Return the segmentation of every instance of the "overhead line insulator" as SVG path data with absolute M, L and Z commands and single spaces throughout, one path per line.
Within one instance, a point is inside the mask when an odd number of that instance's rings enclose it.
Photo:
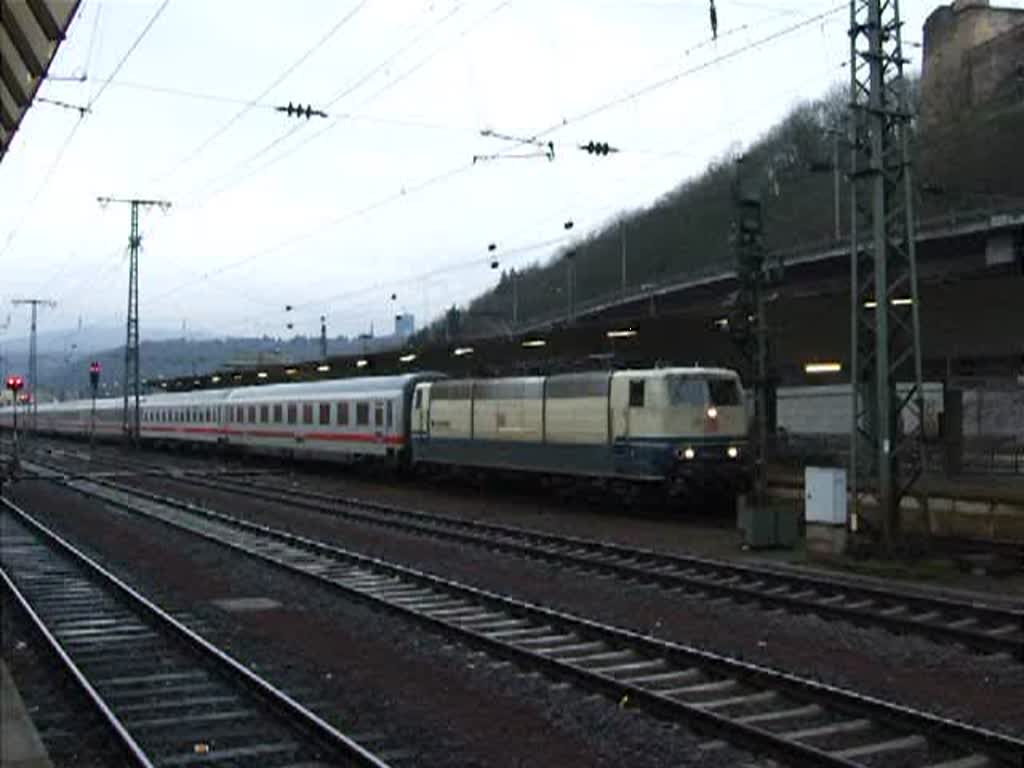
M 294 104 L 290 102 L 285 106 L 277 106 L 274 110 L 285 113 L 290 117 L 305 117 L 307 120 L 314 116 L 325 118 L 329 115 L 323 110 L 315 109 L 310 105 Z

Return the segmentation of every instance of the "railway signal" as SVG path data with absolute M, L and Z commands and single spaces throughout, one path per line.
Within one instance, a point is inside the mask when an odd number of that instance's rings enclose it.
M 18 465 L 18 442 L 17 407 L 19 396 L 19 392 L 24 388 L 24 379 L 20 376 L 13 375 L 5 378 L 5 388 L 12 392 L 12 437 L 13 441 L 12 456 L 12 474 Z

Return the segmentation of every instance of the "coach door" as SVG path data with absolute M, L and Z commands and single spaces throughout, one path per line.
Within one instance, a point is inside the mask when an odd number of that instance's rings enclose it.
M 429 425 L 429 402 L 430 388 L 427 386 L 417 386 L 414 392 L 413 398 L 412 419 L 411 431 L 421 438 L 427 438 L 430 432 Z

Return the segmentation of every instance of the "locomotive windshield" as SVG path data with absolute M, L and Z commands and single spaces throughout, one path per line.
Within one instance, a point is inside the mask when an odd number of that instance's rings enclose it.
M 684 406 L 703 407 L 707 405 L 722 406 L 733 406 L 740 405 L 741 401 L 739 389 L 733 379 L 721 378 L 706 378 L 690 375 L 675 375 L 667 377 L 667 384 L 670 402 L 674 406 Z
M 705 380 L 694 376 L 676 375 L 667 376 L 667 385 L 670 402 L 673 406 L 685 406 L 704 407 L 707 392 Z
M 741 398 L 739 388 L 734 379 L 713 378 L 708 380 L 709 398 L 710 405 L 721 406 L 737 406 L 741 404 Z

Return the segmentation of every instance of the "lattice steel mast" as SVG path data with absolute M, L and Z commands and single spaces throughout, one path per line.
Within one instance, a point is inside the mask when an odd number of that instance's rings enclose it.
M 851 90 L 849 130 L 851 147 L 851 354 L 852 408 L 850 478 L 853 497 L 853 526 L 860 518 L 861 491 L 867 490 L 877 493 L 882 539 L 889 547 L 898 535 L 900 501 L 922 472 L 924 461 L 923 440 L 924 410 L 911 170 L 907 146 L 910 115 L 906 99 L 898 0 L 850 0 Z
M 138 255 L 141 242 L 138 226 L 139 208 L 157 206 L 166 211 L 172 204 L 166 200 L 126 199 L 106 197 L 97 197 L 98 202 L 104 206 L 110 203 L 123 203 L 131 205 L 131 227 L 129 243 L 130 266 L 126 328 L 125 363 L 122 426 L 123 434 L 137 444 L 139 438 L 141 385 L 139 355 Z M 134 408 L 129 410 L 129 394 L 134 395 Z
M 40 306 L 52 308 L 56 306 L 56 302 L 48 299 L 34 298 L 13 299 L 12 306 L 31 305 L 30 347 L 29 354 L 29 389 L 31 400 L 31 429 L 34 433 L 37 429 L 37 408 L 39 388 L 38 375 L 37 330 L 37 311 Z

